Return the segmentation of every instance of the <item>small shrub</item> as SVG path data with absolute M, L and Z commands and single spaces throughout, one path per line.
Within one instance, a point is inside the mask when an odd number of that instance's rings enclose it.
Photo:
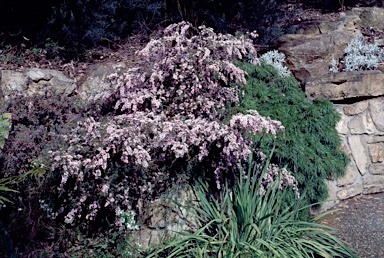
M 344 63 L 345 67 L 344 70 L 347 71 L 372 70 L 376 68 L 379 62 L 383 60 L 383 51 L 379 48 L 377 44 L 370 44 L 365 42 L 362 34 L 360 33 L 357 38 L 352 40 L 344 51 L 345 56 Z
M 331 62 L 329 71 L 332 73 L 337 73 L 339 72 L 336 60 L 335 59 L 334 57 Z
M 272 65 L 278 72 L 278 74 L 282 77 L 287 77 L 291 75 L 290 71 L 289 71 L 288 67 L 287 67 L 283 65 L 285 62 L 285 56 L 283 53 L 276 51 L 278 50 L 272 50 L 274 51 L 269 51 L 261 56 L 260 59 L 261 62 L 263 62 L 268 65 Z

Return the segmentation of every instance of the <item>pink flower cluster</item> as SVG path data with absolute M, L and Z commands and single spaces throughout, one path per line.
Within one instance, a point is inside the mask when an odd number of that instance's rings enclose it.
M 294 191 L 297 197 L 301 196 L 300 195 L 298 188 L 298 183 L 294 176 L 291 175 L 286 169 L 287 168 L 281 168 L 274 164 L 269 164 L 269 165 L 263 178 L 259 189 L 259 193 L 260 195 L 264 195 L 264 194 L 268 188 L 272 186 L 277 180 L 281 180 L 279 182 L 279 189 L 281 190 L 286 187 L 291 187 Z
M 229 104 L 236 104 L 239 100 L 237 87 L 231 87 L 231 84 L 246 83 L 246 73 L 233 64 L 233 60 L 241 60 L 249 54 L 256 55 L 256 51 L 251 40 L 244 36 L 238 37 L 213 33 L 212 29 L 202 26 L 197 30 L 188 23 L 183 22 L 169 26 L 165 29 L 163 38 L 154 39 L 149 42 L 145 48 L 138 53 L 138 57 L 142 60 L 142 65 L 137 68 L 133 68 L 123 73 L 115 73 L 109 76 L 109 81 L 102 86 L 106 91 L 92 97 L 92 101 L 100 98 L 105 101 L 111 98 L 115 99 L 115 109 L 129 113 L 139 111 L 150 111 L 156 113 L 164 112 L 167 116 L 181 115 L 185 116 L 206 117 L 210 119 L 216 119 L 219 111 Z
M 81 202 L 77 196 L 73 196 L 74 204 L 66 217 L 67 222 L 72 222 L 77 216 L 81 216 L 79 211 L 88 210 L 85 219 L 93 220 L 100 207 L 110 207 L 115 210 L 124 211 L 130 208 L 127 185 L 131 179 L 123 174 L 124 182 L 112 182 L 107 173 L 116 158 L 129 167 L 146 173 L 146 185 L 136 186 L 143 192 L 149 192 L 154 189 L 151 182 L 155 182 L 161 173 L 155 167 L 163 162 L 181 159 L 187 162 L 199 162 L 206 161 L 213 150 L 218 151 L 219 161 L 211 161 L 212 170 L 217 182 L 217 188 L 221 187 L 223 171 L 236 167 L 239 160 L 246 160 L 252 150 L 252 143 L 247 134 L 277 133 L 285 131 L 281 123 L 261 116 L 253 109 L 246 114 L 236 114 L 227 125 L 222 121 L 221 112 L 228 105 L 235 105 L 239 102 L 238 85 L 245 83 L 246 73 L 234 65 L 232 61 L 242 59 L 248 54 L 256 55 L 256 51 L 251 41 L 244 37 L 236 37 L 229 35 L 215 34 L 212 29 L 201 27 L 197 30 L 188 23 L 183 22 L 169 26 L 165 29 L 163 38 L 150 41 L 138 54 L 143 61 L 139 67 L 114 73 L 108 77 L 108 82 L 102 85 L 103 91 L 89 99 L 103 103 L 113 103 L 116 113 L 97 120 L 92 117 L 81 123 L 68 135 L 63 136 L 70 145 L 69 149 L 51 153 L 54 159 L 53 170 L 58 169 L 63 172 L 59 191 L 77 192 L 79 196 L 87 196 L 87 202 Z M 92 183 L 99 192 L 97 201 L 84 186 L 85 182 Z M 77 183 L 69 189 L 68 178 L 74 179 Z

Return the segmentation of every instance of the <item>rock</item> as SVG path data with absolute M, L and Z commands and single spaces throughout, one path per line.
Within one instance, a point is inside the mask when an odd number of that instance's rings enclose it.
M 366 173 L 368 164 L 368 159 L 366 151 L 359 135 L 352 135 L 348 137 L 348 142 L 356 165 L 359 170 L 360 174 L 363 175 Z
M 105 78 L 109 75 L 117 71 L 118 67 L 123 69 L 127 66 L 123 63 L 105 63 L 103 64 L 99 64 L 92 68 L 87 74 L 85 82 L 79 87 L 78 91 L 80 94 L 84 93 L 88 94 L 92 94 L 99 93 L 100 91 L 100 86 L 104 81 Z
M 368 145 L 369 153 L 371 160 L 372 164 L 373 163 L 383 162 L 384 158 L 384 143 L 378 143 L 376 144 Z
M 344 110 L 345 115 L 351 116 L 354 115 L 359 114 L 363 112 L 368 109 L 369 105 L 369 102 L 367 101 L 362 101 L 349 105 L 345 106 L 343 110 Z
M 384 98 L 381 97 L 381 98 L 374 99 L 370 101 L 369 108 L 373 121 L 375 124 L 377 129 L 380 131 L 384 132 Z M 382 85 L 383 89 L 384 89 L 384 88 Z
M 384 136 L 369 136 L 371 137 L 366 137 L 366 142 L 369 143 L 375 143 L 384 142 Z
M 350 11 L 343 13 L 337 21 L 328 23 L 317 21 L 306 22 L 297 26 L 299 27 L 297 34 L 291 34 L 283 35 L 279 40 L 280 45 L 278 50 L 286 54 L 286 62 L 292 73 L 299 81 L 304 82 L 311 77 L 316 77 L 329 73 L 329 67 L 333 58 L 337 61 L 343 57 L 343 51 L 347 46 L 358 34 L 361 28 L 375 28 L 376 31 L 384 31 L 384 8 L 368 8 L 355 8 Z M 384 45 L 384 41 L 375 38 L 376 43 Z
M 165 231 L 154 230 L 146 228 L 145 228 L 138 231 L 131 231 L 130 234 L 129 241 L 132 245 L 133 246 L 139 246 L 144 249 L 149 247 L 152 245 L 156 245 L 160 244 L 162 239 L 164 239 L 165 235 Z
M 339 106 L 335 105 L 335 109 L 339 112 L 341 117 L 339 122 L 336 125 L 336 130 L 337 130 L 339 134 L 347 134 L 349 130 L 348 129 L 347 125 L 348 117 L 345 115 L 344 115 L 342 106 Z
M 340 200 L 344 200 L 360 194 L 363 192 L 363 187 L 361 184 L 357 184 L 355 185 L 349 186 L 342 189 L 337 192 L 337 196 Z
M 318 215 L 330 209 L 340 202 L 339 201 L 336 195 L 337 191 L 337 187 L 334 181 L 325 180 L 328 190 L 328 197 L 326 201 L 322 203 L 319 207 L 313 208 L 313 206 L 310 210 L 311 215 L 314 216 Z
M 329 72 L 329 66 L 333 58 L 340 59 L 343 55 L 343 51 L 348 44 L 354 37 L 346 31 L 339 31 L 335 32 L 330 32 L 326 34 L 319 34 L 303 35 L 293 34 L 286 35 L 280 38 L 281 46 L 277 49 L 286 55 L 286 62 L 292 73 L 299 81 L 303 81 L 309 77 L 318 76 Z
M 186 187 L 178 189 L 174 188 L 167 195 L 151 202 L 145 208 L 139 219 L 138 224 L 141 224 L 140 230 L 132 233 L 134 240 L 141 244 L 142 247 L 147 247 L 150 245 L 160 243 L 163 238 L 167 236 L 170 237 L 174 237 L 176 232 L 186 231 L 197 226 L 196 218 L 189 213 L 186 209 L 180 207 L 173 202 L 173 200 L 177 202 L 182 206 L 186 206 L 190 207 L 195 205 L 196 197 L 192 188 L 188 186 L 184 186 Z
M 300 81 L 304 81 L 310 77 L 317 76 L 324 74 L 329 73 L 329 66 L 333 58 L 337 60 L 343 57 L 343 52 L 352 39 L 356 37 L 359 31 L 358 23 L 360 19 L 357 15 L 350 13 L 345 17 L 341 18 L 337 22 L 327 24 L 319 22 L 314 24 L 304 24 L 307 29 L 298 30 L 300 34 L 288 34 L 283 36 L 279 39 L 280 47 L 277 49 L 286 55 L 286 63 L 295 77 Z
M 51 90 L 55 94 L 64 94 L 69 95 L 75 91 L 76 87 L 74 81 L 66 77 L 62 72 L 50 69 L 28 68 L 30 69 L 24 69 L 23 72 L 7 71 L 9 70 L 0 71 L 1 75 L 0 89 L 4 98 L 7 99 L 12 92 L 19 92 L 27 95 L 38 94 L 44 94 L 47 90 Z
M 371 164 L 369 168 L 369 172 L 374 175 L 384 175 L 384 164 L 380 164 L 381 163 L 377 164 Z
M 8 98 L 9 95 L 15 92 L 24 92 L 28 89 L 27 83 L 27 79 L 22 72 L 17 72 L 9 70 L 3 70 L 1 71 L 0 72 L 0 81 L 1 79 L 0 86 L 0 93 L 1 91 L 0 97 L 5 99 L 9 99 Z
M 383 8 L 371 7 L 367 7 L 363 8 L 356 8 L 352 9 L 351 13 L 359 16 L 360 20 L 358 23 L 359 26 L 364 28 L 365 27 L 369 28 L 372 27 L 376 29 L 383 30 L 384 30 L 384 10 Z
M 351 149 L 349 147 L 348 141 L 346 136 L 344 135 L 340 135 L 341 141 L 341 145 L 340 149 L 346 153 L 349 159 L 353 159 L 353 155 Z
M 354 165 L 350 164 L 349 164 L 347 168 L 346 174 L 343 178 L 337 179 L 337 185 L 338 187 L 342 187 L 344 186 L 353 184 L 356 180 L 356 179 L 359 175 L 359 173 L 357 169 Z
M 25 69 L 24 73 L 28 80 L 32 81 L 28 87 L 27 94 L 30 95 L 37 93 L 38 94 L 44 94 L 48 89 L 53 90 L 54 93 L 60 95 L 62 94 L 69 95 L 75 91 L 76 86 L 73 80 L 68 78 L 61 72 L 56 70 L 48 69 L 30 68 L 32 69 Z
M 384 191 L 384 175 L 372 175 L 368 177 L 363 177 L 363 194 L 368 194 L 382 192 Z
M 317 99 L 340 100 L 351 98 L 371 96 L 371 97 L 384 95 L 384 74 L 377 70 L 371 70 L 369 71 L 355 71 L 325 74 L 309 78 L 304 82 L 306 94 L 312 99 Z
M 375 126 L 369 114 L 370 113 L 365 113 L 356 116 L 348 122 L 348 127 L 350 130 L 351 134 L 373 134 L 376 130 Z

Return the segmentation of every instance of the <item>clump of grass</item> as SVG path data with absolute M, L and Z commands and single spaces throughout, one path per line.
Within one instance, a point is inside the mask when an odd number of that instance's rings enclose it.
M 309 208 L 299 199 L 293 204 L 284 203 L 284 196 L 291 188 L 280 189 L 278 180 L 266 191 L 264 195 L 260 195 L 259 188 L 268 165 L 268 160 L 262 168 L 250 158 L 247 172 L 241 171 L 237 184 L 231 189 L 227 186 L 223 190 L 218 201 L 210 195 L 210 189 L 206 183 L 200 182 L 195 189 L 201 205 L 189 209 L 201 226 L 193 233 L 180 233 L 180 238 L 164 244 L 147 257 L 263 257 L 358 257 L 345 244 L 331 234 L 334 229 L 318 223 L 326 214 L 321 215 L 309 221 L 300 220 L 298 215 L 301 210 Z

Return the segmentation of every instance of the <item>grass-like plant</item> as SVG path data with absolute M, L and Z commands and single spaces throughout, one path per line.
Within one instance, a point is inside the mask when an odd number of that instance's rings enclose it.
M 9 130 L 10 128 L 11 122 L 10 122 L 12 117 L 11 113 L 5 113 L 0 115 L 0 149 L 4 147 L 5 140 L 8 138 L 9 134 Z M 11 189 L 6 186 L 7 183 L 3 180 L 5 179 L 0 179 L 0 191 L 5 191 L 18 192 L 15 190 Z M 4 204 L 4 202 L 11 202 L 9 199 L 1 195 L 0 196 L 0 205 Z
M 309 221 L 300 220 L 298 216 L 299 211 L 308 207 L 299 199 L 292 205 L 284 204 L 284 196 L 290 188 L 280 189 L 278 180 L 261 196 L 259 189 L 268 166 L 268 159 L 262 168 L 250 158 L 247 172 L 241 171 L 238 183 L 232 190 L 227 187 L 223 190 L 219 201 L 213 198 L 206 183 L 200 182 L 196 188 L 197 196 L 201 204 L 189 210 L 201 225 L 194 233 L 181 233 L 180 238 L 163 245 L 147 257 L 261 257 L 356 257 L 352 250 L 330 233 L 334 230 L 327 226 L 318 223 L 326 214 L 321 215 Z

